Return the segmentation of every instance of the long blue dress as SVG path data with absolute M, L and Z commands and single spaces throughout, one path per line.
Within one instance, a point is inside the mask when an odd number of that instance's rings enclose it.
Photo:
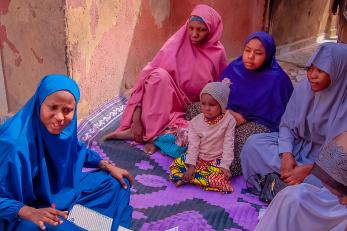
M 30 221 L 22 220 L 18 217 L 19 210 L 25 205 L 37 208 L 50 207 L 52 203 L 56 203 L 56 208 L 60 210 L 70 210 L 74 204 L 80 204 L 113 218 L 112 230 L 117 230 L 119 225 L 130 227 L 132 209 L 129 205 L 130 193 L 129 189 L 123 189 L 118 181 L 104 171 L 96 171 L 82 174 L 82 167 L 97 168 L 101 159 L 99 155 L 91 150 L 87 149 L 85 145 L 77 140 L 77 120 L 76 116 L 77 106 L 72 122 L 58 135 L 50 134 L 40 120 L 40 107 L 47 96 L 55 92 L 63 90 L 70 92 L 74 97 L 77 105 L 79 99 L 79 90 L 77 84 L 71 79 L 64 75 L 49 75 L 42 79 L 33 97 L 27 102 L 23 108 L 4 124 L 0 128 L 0 230 L 41 230 Z M 48 230 L 82 230 L 73 224 L 65 220 L 63 224 L 55 227 L 47 225 Z
M 280 168 L 280 154 L 286 152 L 293 153 L 298 165 L 313 163 L 316 159 L 320 149 L 324 143 L 331 141 L 336 135 L 347 129 L 347 105 L 346 101 L 347 93 L 347 44 L 325 43 L 320 46 L 308 62 L 308 66 L 314 65 L 329 74 L 331 81 L 330 86 L 325 90 L 318 92 L 313 92 L 307 79 L 302 80 L 296 87 L 289 101 L 279 127 L 279 132 L 252 135 L 245 144 L 241 153 L 241 161 L 243 176 L 247 178 L 257 173 L 264 175 L 270 172 L 279 172 Z M 305 182 L 321 187 L 321 182 L 316 178 L 311 175 L 305 179 Z M 255 178 L 251 177 L 250 182 L 259 189 L 259 186 L 255 183 Z

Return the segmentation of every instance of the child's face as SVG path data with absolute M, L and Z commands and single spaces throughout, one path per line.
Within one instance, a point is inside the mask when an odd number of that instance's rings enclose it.
M 329 74 L 320 69 L 314 65 L 312 64 L 307 71 L 307 77 L 311 86 L 311 90 L 315 92 L 318 92 L 328 88 L 331 83 L 331 80 Z
M 205 93 L 201 95 L 201 100 L 200 102 L 201 106 L 201 110 L 205 117 L 205 118 L 209 119 L 213 119 L 220 115 L 222 112 L 221 106 L 219 104 L 211 95 Z
M 256 70 L 260 68 L 264 63 L 266 59 L 266 52 L 264 47 L 261 41 L 260 40 L 255 38 L 256 39 L 251 39 L 245 46 L 242 57 L 245 68 L 249 70 Z

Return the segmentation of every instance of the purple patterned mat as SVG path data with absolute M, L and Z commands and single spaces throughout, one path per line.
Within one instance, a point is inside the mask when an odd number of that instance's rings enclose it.
M 187 185 L 177 188 L 172 183 L 168 181 L 168 169 L 173 159 L 158 152 L 150 156 L 146 155 L 140 150 L 141 146 L 136 147 L 124 141 L 116 141 L 98 142 L 101 136 L 108 131 L 115 129 L 118 125 L 120 115 L 124 107 L 125 99 L 117 98 L 116 100 L 105 105 L 99 110 L 94 113 L 80 125 L 79 136 L 92 148 L 99 152 L 104 158 L 108 158 L 119 166 L 128 169 L 131 173 L 134 179 L 134 184 L 132 188 L 131 203 L 134 209 L 133 215 L 132 230 L 156 230 L 161 231 L 178 226 L 180 231 L 187 230 L 253 230 L 258 221 L 258 211 L 266 206 L 253 195 L 248 193 L 245 189 L 245 182 L 243 177 L 237 177 L 232 179 L 233 186 L 235 191 L 231 194 L 223 194 L 216 192 L 205 191 L 193 185 Z M 114 112 L 110 117 L 110 111 Z

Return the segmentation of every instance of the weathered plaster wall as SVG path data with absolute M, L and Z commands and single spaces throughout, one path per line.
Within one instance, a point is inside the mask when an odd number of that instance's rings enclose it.
M 41 77 L 46 74 L 54 72 L 67 73 L 78 82 L 81 90 L 81 102 L 79 106 L 79 117 L 83 118 L 96 108 L 121 93 L 127 92 L 134 84 L 141 69 L 149 62 L 164 43 L 186 20 L 194 6 L 199 3 L 205 3 L 211 5 L 222 15 L 224 23 L 224 33 L 222 39 L 229 57 L 235 57 L 240 53 L 243 41 L 250 32 L 262 29 L 265 0 L 246 1 L 240 0 L 126 0 L 35 0 L 31 1 L 11 0 L 0 0 L 0 40 L 8 102 L 10 110 L 14 112 L 24 104 L 33 93 Z
M 12 0 L 0 0 L 0 51 L 8 105 L 10 113 L 16 112 L 31 96 L 34 92 L 38 83 L 42 76 L 48 73 L 66 73 L 65 54 L 64 9 L 64 0 L 36 0 L 32 1 Z
M 66 18 L 67 22 L 67 40 L 69 67 L 69 73 L 79 84 L 81 91 L 81 101 L 79 107 L 79 116 L 83 117 L 93 110 L 118 94 L 126 63 L 128 58 L 129 48 L 133 38 L 134 28 L 140 12 L 141 2 L 136 0 L 122 0 L 108 1 L 86 0 L 67 0 Z
M 273 1 L 270 31 L 274 37 L 278 45 L 283 45 L 306 40 L 310 43 L 315 42 L 316 38 L 324 33 L 329 34 L 331 29 L 335 28 L 334 19 L 330 13 L 330 9 L 331 0 L 277 0 Z

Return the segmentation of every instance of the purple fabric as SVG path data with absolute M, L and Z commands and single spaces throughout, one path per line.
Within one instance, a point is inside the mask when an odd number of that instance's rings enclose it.
M 143 185 L 145 185 L 151 187 L 160 187 L 167 186 L 169 182 L 164 178 L 159 176 L 144 174 L 140 175 L 137 175 L 134 179 Z
M 143 145 L 139 145 L 135 148 L 136 144 L 122 141 L 95 142 L 107 131 L 114 130 L 119 122 L 120 114 L 124 105 L 124 101 L 117 99 L 104 106 L 83 121 L 79 130 L 79 135 L 88 146 L 99 153 L 103 158 L 111 160 L 118 166 L 127 169 L 133 177 L 134 181 L 131 190 L 131 203 L 134 207 L 132 224 L 130 229 L 135 230 L 164 230 L 178 226 L 180 231 L 203 230 L 225 230 L 229 231 L 244 230 L 253 230 L 258 222 L 258 210 L 266 207 L 266 205 L 258 200 L 257 196 L 250 194 L 245 190 L 246 186 L 243 177 L 236 177 L 231 180 L 236 192 L 229 194 L 222 194 L 217 192 L 205 191 L 198 187 L 193 185 L 187 185 L 177 188 L 173 183 L 169 181 L 169 167 L 173 159 L 158 152 L 150 156 L 146 155 L 138 149 L 143 149 Z
M 154 168 L 148 161 L 142 160 L 140 162 L 135 164 L 135 166 L 136 166 L 140 169 L 145 170 L 149 170 Z
M 164 219 L 159 221 L 148 223 L 143 226 L 140 230 L 142 231 L 147 230 L 165 230 L 173 228 L 178 226 L 178 230 L 183 230 L 198 231 L 202 230 L 209 231 L 214 231 L 214 230 L 205 220 L 202 215 L 195 211 L 187 211 L 180 213 Z
M 188 200 L 199 199 L 205 200 L 207 204 L 224 208 L 229 215 L 229 219 L 231 219 L 235 222 L 248 230 L 252 230 L 258 222 L 258 213 L 256 209 L 249 204 L 261 204 L 256 196 L 249 194 L 244 194 L 243 190 L 246 186 L 243 177 L 233 177 L 232 182 L 235 191 L 230 194 L 222 194 L 215 192 L 205 191 L 200 188 L 193 185 L 186 185 L 178 188 L 172 183 L 167 180 L 167 187 L 163 190 L 147 194 L 132 194 L 130 202 L 134 209 L 134 211 L 151 208 L 165 206 L 173 206 Z M 154 160 L 164 171 L 169 172 L 169 166 L 172 162 L 172 159 L 157 152 L 150 156 L 150 159 Z M 152 227 L 162 227 L 162 225 L 168 228 L 179 225 L 183 225 L 176 220 L 176 223 L 172 223 L 171 218 L 167 218 L 157 223 L 145 224 L 140 230 L 158 230 Z M 146 180 L 144 180 L 143 176 L 139 178 L 134 178 L 141 183 L 149 184 L 150 176 L 148 175 Z M 151 180 L 158 180 L 158 177 L 153 175 Z M 180 226 L 180 230 L 189 230 L 191 229 L 186 229 Z M 134 219 L 140 219 L 137 214 Z
M 266 60 L 263 66 L 259 70 L 252 71 L 245 68 L 242 60 L 242 56 L 231 62 L 221 75 L 221 79 L 228 78 L 231 82 L 229 99 L 228 104 L 228 108 L 243 115 L 247 121 L 259 123 L 267 127 L 272 131 L 278 131 L 278 128 L 282 114 L 284 113 L 285 109 L 293 90 L 292 84 L 287 74 L 286 74 L 275 60 L 276 46 L 272 37 L 268 34 L 264 32 L 255 32 L 246 39 L 245 44 L 247 44 L 251 39 L 258 38 L 262 43 L 266 52 Z

